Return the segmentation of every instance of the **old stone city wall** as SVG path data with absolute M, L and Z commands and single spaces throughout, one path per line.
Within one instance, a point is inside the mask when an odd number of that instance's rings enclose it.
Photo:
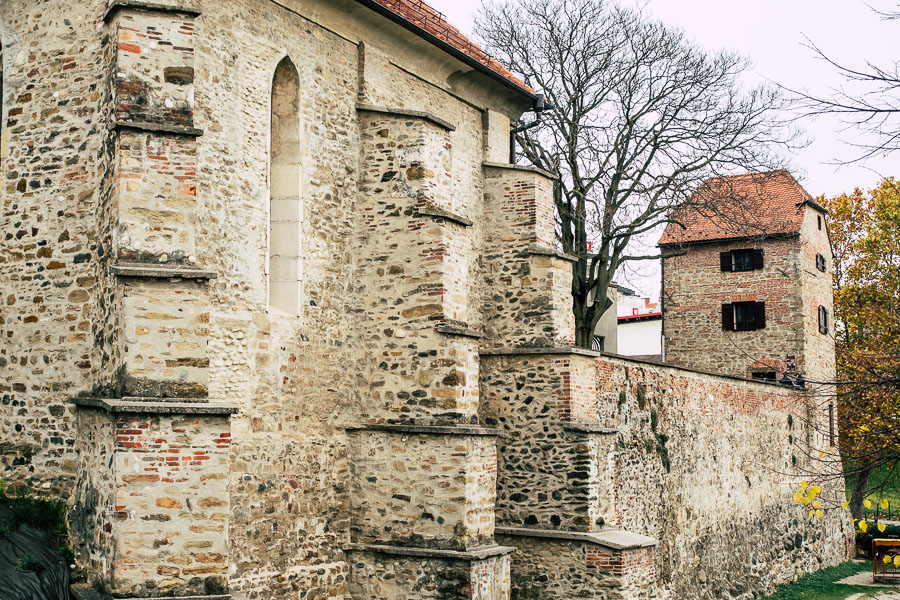
M 3 249 L 0 451 L 5 480 L 69 497 L 76 553 L 98 584 L 118 596 L 229 593 L 235 598 L 443 598 L 503 600 L 540 591 L 544 598 L 640 597 L 660 575 L 665 586 L 679 586 L 695 541 L 711 531 L 713 517 L 696 531 L 672 519 L 678 510 L 718 515 L 662 471 L 659 452 L 643 445 L 654 434 L 633 383 L 644 368 L 625 362 L 604 374 L 596 357 L 573 359 L 571 398 L 558 416 L 575 430 L 538 418 L 500 421 L 504 409 L 523 415 L 556 402 L 561 370 L 551 355 L 538 355 L 540 372 L 507 350 L 570 347 L 574 338 L 569 299 L 569 258 L 554 250 L 551 179 L 539 171 L 504 164 L 510 120 L 527 107 L 521 97 L 448 59 L 446 55 L 355 1 L 282 3 L 240 0 L 151 7 L 132 2 L 4 2 L 1 6 L 4 123 L 0 138 Z M 654 390 L 672 387 L 662 370 L 647 375 L 645 403 L 658 402 L 657 429 L 671 432 L 670 465 L 722 477 L 747 439 L 725 417 L 719 446 L 711 430 L 702 432 L 717 458 L 705 472 L 675 432 L 713 424 L 692 407 L 715 390 L 698 383 L 679 396 Z M 740 412 L 744 430 L 784 437 L 781 416 Z M 532 495 L 512 465 L 527 454 L 548 490 Z M 779 557 L 826 556 L 837 532 L 826 530 L 828 545 Z M 557 551 L 551 543 L 578 550 L 547 567 L 540 562 Z M 752 523 L 780 492 L 754 500 Z M 285 82 L 299 82 L 301 93 L 272 97 Z M 531 535 L 537 530 L 568 532 L 576 541 Z M 282 233 L 293 228 L 290 252 L 281 252 Z M 812 563 L 784 565 L 786 579 Z M 540 453 L 515 447 L 542 438 Z M 504 406 L 513 388 L 522 406 Z M 534 573 L 541 569 L 557 574 L 544 583 Z M 664 488 L 659 504 L 643 500 Z
M 642 544 L 652 545 L 650 586 L 640 586 L 629 596 L 627 584 L 619 584 L 626 598 L 671 594 L 676 598 L 747 598 L 846 557 L 852 532 L 844 511 L 837 508 L 843 498 L 843 486 L 827 487 L 822 495 L 831 509 L 824 520 L 809 519 L 806 508 L 793 504 L 792 493 L 810 472 L 808 444 L 817 442 L 808 421 L 813 416 L 814 400 L 782 387 L 581 352 L 547 349 L 496 351 L 482 358 L 483 422 L 500 427 L 497 519 L 500 542 L 518 547 L 512 565 L 513 586 L 521 598 L 572 597 L 598 585 L 598 574 L 591 566 L 591 550 L 611 553 L 629 576 L 646 577 L 648 569 L 635 552 L 648 552 Z M 655 542 L 637 539 L 631 552 L 610 552 L 609 527 L 647 535 Z M 568 556 L 572 569 L 563 569 L 557 561 L 560 556 Z

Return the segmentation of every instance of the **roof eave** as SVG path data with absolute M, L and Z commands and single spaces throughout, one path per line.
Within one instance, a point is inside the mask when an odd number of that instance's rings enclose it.
M 537 104 L 540 94 L 525 89 L 511 81 L 496 71 L 436 36 L 418 26 L 384 6 L 372 0 L 356 0 L 362 4 L 415 34 L 444 51 L 508 88 L 518 93 L 531 101 L 533 106 Z
M 787 232 L 757 235 L 740 236 L 723 238 L 718 238 L 703 240 L 686 240 L 674 242 L 658 242 L 656 246 L 661 248 L 675 246 L 681 246 L 724 243 L 730 242 L 772 239 L 784 239 L 799 236 L 801 232 L 797 231 L 795 232 Z

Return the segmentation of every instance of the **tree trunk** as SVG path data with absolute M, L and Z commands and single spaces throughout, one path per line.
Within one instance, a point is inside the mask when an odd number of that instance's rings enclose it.
M 873 469 L 871 465 L 865 465 L 857 470 L 857 476 L 850 500 L 849 507 L 853 518 L 859 519 L 863 519 L 863 502 L 865 498 L 869 480 Z

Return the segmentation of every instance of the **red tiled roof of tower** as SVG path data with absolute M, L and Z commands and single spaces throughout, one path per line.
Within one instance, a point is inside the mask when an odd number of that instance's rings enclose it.
M 474 59 L 525 91 L 534 94 L 535 90 L 514 75 L 497 61 L 476 45 L 446 20 L 443 15 L 421 0 L 371 0 L 394 13 L 423 31 L 443 41 L 463 53 Z
M 794 234 L 799 232 L 803 221 L 803 204 L 814 200 L 787 170 L 769 172 L 707 179 L 694 194 L 691 200 L 700 200 L 701 205 L 707 201 L 704 197 L 708 194 L 712 205 L 719 203 L 720 214 L 715 214 L 714 210 L 697 209 L 687 206 L 673 215 L 681 224 L 669 223 L 659 241 L 658 245 L 668 245 L 722 240 L 758 236 Z

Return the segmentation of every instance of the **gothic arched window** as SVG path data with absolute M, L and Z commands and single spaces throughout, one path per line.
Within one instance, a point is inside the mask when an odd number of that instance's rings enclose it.
M 299 76 L 296 68 L 289 58 L 285 57 L 277 66 L 273 78 L 271 98 L 270 202 L 269 209 L 268 254 L 267 258 L 269 306 L 288 314 L 297 315 L 299 311 L 301 272 L 301 252 L 302 206 L 300 194 L 301 184 L 299 102 Z

